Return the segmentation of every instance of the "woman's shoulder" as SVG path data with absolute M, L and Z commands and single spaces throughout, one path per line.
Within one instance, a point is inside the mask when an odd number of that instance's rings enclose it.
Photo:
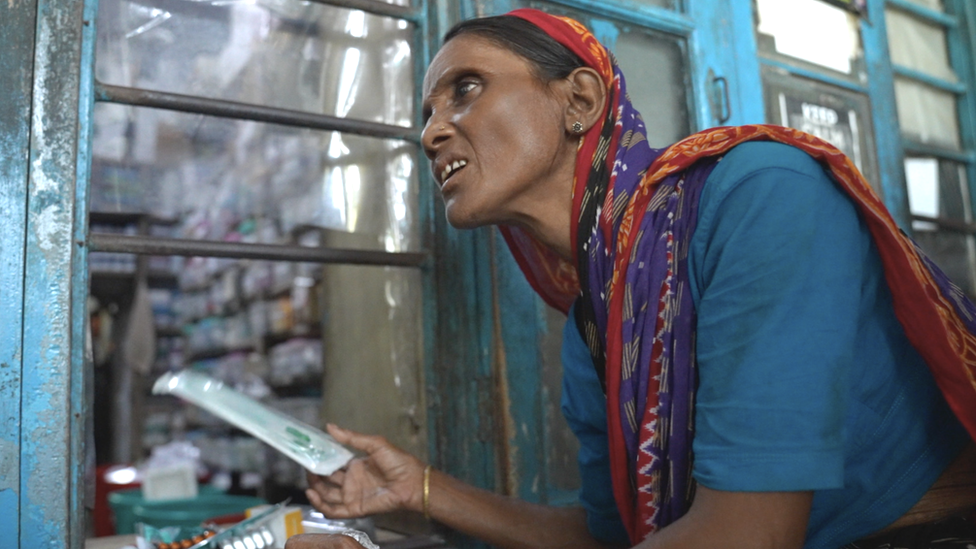
M 742 236 L 745 226 L 756 242 L 772 242 L 779 239 L 790 241 L 797 235 L 809 233 L 847 241 L 857 241 L 859 250 L 867 241 L 855 205 L 818 162 L 806 153 L 792 146 L 770 142 L 750 142 L 736 146 L 721 159 L 707 178 L 699 196 L 696 228 L 692 241 L 692 253 L 701 252 L 734 235 Z M 823 219 L 831 219 L 831 224 L 824 224 Z
M 816 160 L 798 148 L 783 143 L 764 141 L 754 141 L 741 144 L 733 148 L 720 159 L 709 179 L 719 179 L 727 181 L 739 181 L 759 172 L 780 170 L 798 175 L 803 175 L 818 179 L 827 177 L 824 170 Z
M 700 199 L 700 214 L 709 217 L 708 212 L 722 205 L 728 206 L 732 203 L 738 203 L 745 208 L 758 201 L 787 208 L 794 207 L 815 210 L 815 204 L 832 210 L 849 201 L 825 170 L 815 159 L 800 149 L 782 143 L 763 141 L 743 143 L 734 147 L 720 159 L 707 178 Z M 727 200 L 732 196 L 746 197 L 742 200 Z

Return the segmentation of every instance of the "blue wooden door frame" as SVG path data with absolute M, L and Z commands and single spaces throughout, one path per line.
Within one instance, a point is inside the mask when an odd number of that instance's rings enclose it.
M 0 302 L 5 334 L 0 340 L 0 486 L 0 522 L 4 543 L 17 547 L 81 547 L 84 539 L 84 419 L 86 413 L 84 343 L 87 289 L 84 237 L 89 165 L 88 140 L 92 101 L 91 82 L 94 2 L 83 3 L 64 0 L 7 2 L 0 9 L 0 36 L 6 52 L 3 61 L 4 78 L 0 93 L 5 102 L 0 120 L 0 252 Z
M 0 43 L 6 47 L 6 52 L 0 60 L 0 70 L 4 76 L 0 81 L 0 161 L 0 281 L 0 317 L 3 321 L 3 332 L 0 336 L 0 530 L 9 539 L 20 540 L 20 494 L 21 462 L 20 455 L 23 313 L 24 277 L 24 251 L 29 155 L 31 93 L 33 77 L 33 52 L 36 6 L 32 1 L 15 4 L 0 3 Z

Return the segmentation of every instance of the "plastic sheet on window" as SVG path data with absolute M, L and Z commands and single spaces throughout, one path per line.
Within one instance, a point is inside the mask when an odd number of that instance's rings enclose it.
M 413 122 L 414 94 L 413 25 L 404 20 L 368 14 L 360 11 L 295 0 L 210 0 L 163 0 L 138 3 L 127 0 L 102 0 L 99 7 L 96 75 L 103 83 L 270 106 L 406 126 Z
M 888 9 L 885 13 L 891 59 L 893 63 L 928 74 L 934 77 L 955 82 L 957 78 L 950 65 L 945 28 L 918 19 L 898 10 Z
M 264 398 L 279 397 L 276 406 L 312 424 L 327 421 L 383 436 L 423 458 L 427 450 L 422 357 L 423 332 L 422 273 L 417 269 L 238 260 L 231 258 L 149 258 L 148 269 L 177 280 L 152 302 L 154 327 L 162 332 L 152 373 L 193 366 Z M 157 216 L 147 234 L 163 237 L 342 247 L 400 252 L 420 249 L 418 147 L 408 142 L 100 102 L 95 106 L 90 207 L 95 212 L 139 212 Z M 98 24 L 97 77 L 104 83 L 256 104 L 407 126 L 414 121 L 413 27 L 406 21 L 295 0 L 101 0 Z M 138 451 L 182 435 L 190 427 L 209 463 L 228 470 L 260 473 L 282 484 L 303 484 L 304 472 L 288 460 L 270 460 L 257 440 L 220 434 L 216 419 L 182 408 L 139 414 L 138 380 L 129 375 L 116 388 L 117 410 L 134 409 L 111 428 L 120 461 L 130 461 Z M 140 425 L 144 432 L 138 441 L 129 440 Z
M 416 167 L 417 145 L 400 141 L 302 129 L 111 104 L 96 105 L 91 207 L 95 211 L 145 212 L 179 221 L 170 236 L 205 240 L 241 240 L 268 243 L 282 242 L 299 227 L 312 226 L 370 235 L 369 248 L 394 252 L 419 250 L 419 180 Z M 255 223 L 271 226 L 274 231 L 255 231 Z
M 895 77 L 895 93 L 900 127 L 903 135 L 922 143 L 948 147 L 956 149 L 960 148 L 960 140 L 956 97 L 951 93 L 939 90 L 912 80 Z

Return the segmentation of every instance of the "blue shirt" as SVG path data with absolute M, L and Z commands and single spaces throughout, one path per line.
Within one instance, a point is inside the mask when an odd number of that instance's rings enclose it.
M 909 510 L 965 445 L 969 437 L 947 406 L 924 362 L 907 340 L 894 314 L 877 250 L 851 202 L 812 158 L 792 146 L 758 141 L 741 145 L 729 152 L 708 177 L 700 198 L 698 223 L 690 244 L 688 262 L 692 295 L 698 316 L 696 349 L 699 369 L 693 475 L 702 486 L 725 491 L 814 491 L 805 548 L 836 548 L 885 527 Z M 585 346 L 570 315 L 564 333 L 563 413 L 580 440 L 581 498 L 593 536 L 605 541 L 627 541 L 612 498 L 606 432 L 605 400 Z

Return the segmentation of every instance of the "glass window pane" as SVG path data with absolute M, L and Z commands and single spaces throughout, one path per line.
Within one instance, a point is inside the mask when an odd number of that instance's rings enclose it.
M 643 30 L 624 29 L 613 49 L 621 68 L 627 79 L 628 94 L 645 121 L 650 145 L 656 147 L 667 146 L 690 134 L 690 116 L 688 104 L 684 54 L 678 41 L 655 35 Z
M 905 158 L 905 171 L 911 215 L 915 215 L 935 218 L 939 217 L 940 211 L 940 195 L 939 164 L 937 159 L 931 158 Z M 934 228 L 934 224 L 918 221 L 913 222 L 913 228 L 917 230 Z
M 960 140 L 956 97 L 952 93 L 939 90 L 912 80 L 895 77 L 895 92 L 900 128 L 904 136 L 923 143 L 951 147 L 956 149 L 960 148 Z
M 755 0 L 757 10 L 760 51 L 782 55 L 846 74 L 853 74 L 862 57 L 862 50 L 857 15 L 819 0 Z M 824 36 L 829 36 L 830 40 L 824 40 Z
M 937 217 L 968 223 L 972 218 L 969 191 L 967 186 L 964 167 L 955 162 L 928 157 L 910 157 L 905 159 L 905 168 L 911 214 L 920 216 Z
M 921 231 L 915 230 L 914 237 L 919 246 L 929 258 L 933 260 L 946 275 L 970 297 L 976 296 L 976 285 L 973 280 L 974 264 L 973 260 L 976 241 L 973 236 L 956 232 L 942 231 Z
M 876 192 L 881 193 L 871 117 L 870 103 L 866 95 L 790 74 L 778 68 L 764 66 L 762 71 L 766 109 L 766 122 L 794 128 L 814 135 L 831 143 L 847 155 L 873 186 Z
M 407 142 L 309 130 L 113 104 L 96 105 L 90 204 L 93 211 L 150 213 L 177 221 L 168 236 L 214 240 L 239 240 L 273 243 L 286 241 L 298 227 L 314 226 L 370 236 L 362 244 L 366 248 L 390 251 L 416 251 L 419 247 L 417 147 Z
M 943 27 L 920 20 L 898 10 L 887 9 L 886 16 L 890 54 L 893 63 L 943 79 L 955 82 L 957 78 L 950 65 L 945 31 Z
M 971 199 L 964 166 L 955 162 L 928 157 L 910 157 L 905 159 L 905 169 L 910 209 L 913 215 L 971 223 L 972 217 Z M 976 295 L 976 262 L 976 241 L 972 235 L 948 231 L 931 222 L 913 219 L 914 237 L 921 247 L 946 273 L 951 279 L 970 295 Z
M 235 2 L 158 2 L 159 8 L 126 0 L 103 0 L 99 8 L 96 74 L 103 83 L 278 107 L 407 126 L 413 122 L 414 78 L 412 43 L 414 29 L 406 21 L 367 14 L 358 11 L 293 0 Z

